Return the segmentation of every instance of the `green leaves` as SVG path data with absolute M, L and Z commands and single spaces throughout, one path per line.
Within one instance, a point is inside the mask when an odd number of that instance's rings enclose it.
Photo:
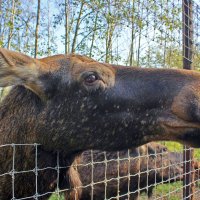
M 39 48 L 38 50 L 40 57 L 57 53 L 63 53 L 66 45 L 69 53 L 72 49 L 77 53 L 85 54 L 98 60 L 117 63 L 118 64 L 135 64 L 146 67 L 180 67 L 181 63 L 180 59 L 181 55 L 182 47 L 181 39 L 182 35 L 182 4 L 173 0 L 119 0 L 115 1 L 109 0 L 75 0 L 71 1 L 67 0 L 51 0 L 41 4 L 41 16 L 38 43 Z M 35 1 L 29 1 L 15 0 L 16 4 L 14 23 L 10 19 L 12 12 L 11 0 L 2 2 L 0 30 L 0 45 L 7 45 L 9 29 L 13 29 L 11 48 L 31 54 L 34 49 L 34 37 L 36 18 L 36 10 L 37 6 Z M 67 5 L 67 25 L 65 18 L 65 11 Z

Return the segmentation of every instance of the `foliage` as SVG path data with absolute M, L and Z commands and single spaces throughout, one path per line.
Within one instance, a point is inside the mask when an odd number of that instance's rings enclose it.
M 137 65 L 145 67 L 153 67 L 182 68 L 182 62 L 181 55 L 182 47 L 181 41 L 182 17 L 181 11 L 182 11 L 181 3 L 170 0 L 166 1 L 142 0 L 119 0 L 115 1 L 107 0 L 72 0 L 63 0 L 49 1 L 45 0 L 41 2 L 41 15 L 38 41 L 39 45 L 38 56 L 41 57 L 58 53 L 71 52 L 75 52 L 87 55 L 98 60 L 126 65 Z M 37 2 L 32 0 L 28 1 L 23 0 L 9 0 L 1 2 L 0 15 L 0 46 L 7 48 L 9 31 L 12 30 L 11 45 L 11 49 L 34 55 L 35 28 L 37 13 Z M 196 47 L 195 59 L 198 60 L 199 51 Z M 194 62 L 199 70 L 199 62 Z M 15 7 L 11 6 L 13 1 L 15 2 Z M 11 20 L 14 14 L 14 21 Z

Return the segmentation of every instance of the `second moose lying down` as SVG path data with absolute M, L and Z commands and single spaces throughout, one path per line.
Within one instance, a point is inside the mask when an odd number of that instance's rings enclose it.
M 88 149 L 111 150 L 119 150 L 131 147 L 135 147 L 154 140 L 173 140 L 186 143 L 192 146 L 200 147 L 200 73 L 192 71 L 179 70 L 147 69 L 117 66 L 99 63 L 87 57 L 72 54 L 68 55 L 60 55 L 39 59 L 33 59 L 23 54 L 0 48 L 0 87 L 16 85 L 0 105 L 0 145 L 9 145 L 0 147 L 0 200 L 26 197 L 51 191 L 55 189 L 53 182 L 56 180 L 57 171 L 40 171 L 42 175 L 37 177 L 34 172 L 35 164 L 35 151 L 31 148 L 19 146 L 14 150 L 13 146 L 8 144 L 29 144 L 37 143 L 41 144 L 37 162 L 38 168 L 46 168 L 50 165 L 55 167 L 57 162 L 55 151 L 59 152 L 60 163 L 65 167 L 73 161 L 74 155 Z M 16 174 L 14 169 L 18 171 L 31 170 L 33 174 Z M 65 181 L 61 171 L 59 179 L 65 186 Z M 40 199 L 48 197 L 42 195 Z M 15 174 L 13 180 L 11 174 Z
M 114 198 L 119 195 L 119 199 L 122 200 L 129 199 L 134 200 L 138 199 L 139 192 L 147 192 L 149 199 L 152 195 L 155 184 L 165 183 L 169 183 L 182 180 L 182 176 L 183 172 L 181 160 L 178 153 L 170 152 L 164 145 L 152 142 L 137 148 L 133 148 L 128 151 L 127 150 L 119 151 L 119 155 L 117 152 L 106 152 L 106 156 L 103 151 L 87 151 L 83 152 L 82 156 L 74 162 L 74 166 L 70 167 L 69 174 L 70 181 L 74 188 L 70 193 L 66 192 L 66 200 L 89 200 L 91 199 L 98 200 Z M 106 185 L 106 191 L 105 188 L 105 183 Z

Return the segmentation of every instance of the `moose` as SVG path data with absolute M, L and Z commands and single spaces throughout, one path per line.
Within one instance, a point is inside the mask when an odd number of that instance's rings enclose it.
M 67 169 L 56 170 L 57 163 L 61 166 L 70 166 L 76 156 L 85 150 L 90 149 L 113 151 L 138 146 L 152 141 L 163 140 L 172 140 L 187 144 L 194 147 L 200 147 L 200 73 L 195 71 L 164 69 L 154 69 L 118 66 L 98 62 L 88 57 L 74 54 L 53 56 L 40 59 L 35 59 L 20 53 L 0 48 L 0 87 L 13 86 L 13 88 L 0 105 L 0 199 L 5 200 L 13 198 L 24 198 L 28 196 L 34 199 L 36 194 L 39 199 L 46 199 L 51 191 L 58 187 L 63 188 L 68 183 L 65 177 Z M 25 144 L 41 144 L 35 153 L 34 148 Z M 35 158 L 37 152 L 37 168 Z M 25 170 L 30 172 L 24 173 L 19 173 Z M 17 146 L 13 144 L 24 144 Z
M 83 152 L 81 156 L 76 159 L 69 170 L 69 177 L 72 183 L 74 184 L 72 190 L 66 191 L 66 199 L 74 199 L 88 200 L 92 199 L 97 200 L 114 198 L 118 196 L 120 200 L 127 199 L 135 200 L 139 198 L 139 192 L 147 192 L 149 200 L 152 197 L 155 184 L 164 183 L 169 183 L 182 180 L 183 178 L 183 172 L 180 155 L 180 153 L 169 151 L 165 146 L 154 142 L 152 142 L 145 145 L 127 150 L 122 150 L 118 152 L 106 152 L 95 150 L 92 152 L 89 150 Z M 105 165 L 105 157 L 107 161 Z M 91 165 L 93 160 L 93 166 Z M 93 173 L 91 172 L 93 167 Z M 105 183 L 106 185 L 106 191 L 105 188 Z

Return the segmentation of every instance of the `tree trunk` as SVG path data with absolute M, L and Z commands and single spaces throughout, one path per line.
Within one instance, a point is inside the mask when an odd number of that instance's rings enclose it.
M 0 0 L 0 35 L 2 31 L 2 18 L 3 20 L 2 11 L 2 0 Z
M 108 23 L 106 34 L 106 55 L 105 62 L 108 63 L 109 63 L 109 47 L 108 42 L 109 38 L 109 34 L 110 30 L 109 32 L 110 26 L 109 20 Z
M 47 30 L 47 55 L 50 56 L 51 55 L 50 40 L 50 4 L 49 6 L 50 2 L 48 0 L 47 4 L 48 14 L 48 22 L 47 27 L 48 25 Z
M 10 20 L 10 24 L 8 38 L 7 45 L 7 49 L 10 49 L 11 46 L 11 42 L 13 34 L 14 24 L 15 10 L 15 0 L 12 0 L 12 6 Z
M 69 53 L 69 6 L 68 2 L 69 4 L 68 0 L 65 0 L 65 54 Z
M 17 46 L 17 51 L 21 52 L 21 36 L 19 30 L 17 33 L 17 42 L 18 48 Z
M 0 47 L 2 47 L 4 42 L 4 31 L 2 27 L 4 18 L 2 10 L 2 0 L 0 0 Z
M 141 65 L 140 64 L 140 49 L 141 51 L 140 47 L 141 49 L 141 44 L 142 30 L 143 28 L 141 24 L 139 24 L 139 33 L 138 44 L 137 59 L 137 66 Z M 139 1 L 138 6 L 138 10 L 142 9 L 141 10 L 141 18 L 142 20 L 144 8 L 140 3 Z
M 24 39 L 23 51 L 26 53 L 28 53 L 29 49 L 28 46 L 29 48 L 29 36 L 28 38 L 29 30 L 29 23 L 30 19 L 29 17 L 25 23 L 26 24 L 25 31 L 23 38 L 24 38 L 23 41 Z
M 37 15 L 36 25 L 35 34 L 35 47 L 34 58 L 36 58 L 38 53 L 38 35 L 39 31 L 40 17 L 40 0 L 38 0 Z
M 115 26 L 113 22 L 109 23 L 111 22 L 108 22 L 108 27 L 106 39 L 106 57 L 105 62 L 108 63 L 109 63 L 112 57 L 112 51 L 111 53 L 112 47 L 112 39 Z
M 92 39 L 90 49 L 89 57 L 92 57 L 92 53 L 94 44 L 95 37 L 97 25 L 98 15 L 98 11 L 96 14 L 94 25 Z
M 112 39 L 115 27 L 116 20 L 115 22 L 114 20 L 115 18 L 114 17 L 111 10 L 111 1 L 109 0 L 108 3 L 108 10 L 107 25 L 108 29 L 107 27 L 106 38 L 106 55 L 105 62 L 108 63 L 111 61 L 112 57 Z
M 74 53 L 75 51 L 75 47 L 78 34 L 78 32 L 80 24 L 80 20 L 82 15 L 84 3 L 84 1 L 82 1 L 81 4 L 79 13 L 76 25 L 75 30 L 74 36 L 72 44 L 71 52 Z
M 135 11 L 134 4 L 135 0 L 133 0 L 132 3 L 133 4 L 132 7 L 133 5 L 132 9 L 131 24 L 132 28 L 131 26 L 131 38 L 130 53 L 130 60 L 129 65 L 132 66 L 133 66 L 134 54 L 134 43 L 135 33 L 134 24 L 135 26 L 134 19 L 134 15 Z

